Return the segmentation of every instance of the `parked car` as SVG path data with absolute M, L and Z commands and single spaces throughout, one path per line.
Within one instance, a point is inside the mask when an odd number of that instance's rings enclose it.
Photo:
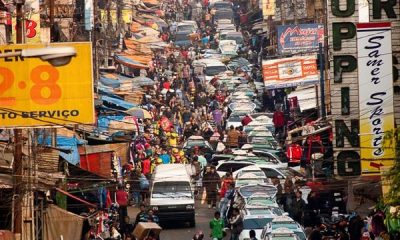
M 188 30 L 190 31 L 180 31 L 175 33 L 175 35 L 173 35 L 174 44 L 179 47 L 188 47 L 192 45 L 192 43 L 189 35 L 192 34 L 192 31 Z
M 231 9 L 219 9 L 221 10 L 217 10 L 214 16 L 214 24 L 217 23 L 222 20 L 225 22 L 227 22 L 223 20 L 227 20 L 231 23 L 235 22 L 234 21 L 233 16 L 233 10 Z
M 197 60 L 193 61 L 193 65 L 195 68 L 198 67 L 202 67 L 204 71 L 205 75 L 206 82 L 210 82 L 214 77 L 215 76 L 228 70 L 225 64 L 220 61 L 221 60 L 213 59 L 199 59 L 201 60 Z
M 261 239 L 265 240 L 300 240 L 296 234 L 291 230 L 286 228 L 280 228 L 270 232 L 272 233 L 268 235 L 264 238 Z
M 225 40 L 234 40 L 238 46 L 238 48 L 242 48 L 244 45 L 244 40 L 243 36 L 241 32 L 231 31 L 224 31 L 219 34 L 220 41 Z
M 252 184 L 256 184 L 269 183 L 269 181 L 265 174 L 260 168 L 255 165 L 250 165 L 250 166 L 240 169 L 237 174 L 235 180 L 235 187 L 237 188 L 246 185 Z
M 197 147 L 205 154 L 210 154 L 210 158 L 214 151 L 214 150 L 210 143 L 201 136 L 191 136 L 184 142 L 183 147 L 184 152 L 185 150 L 186 155 L 190 155 L 190 154 L 196 146 Z
M 228 9 L 232 9 L 233 5 L 232 7 L 232 2 L 226 1 L 217 1 L 215 2 L 210 4 L 211 8 L 215 8 L 217 11 L 220 10 Z
M 307 238 L 303 228 L 300 224 L 288 216 L 277 216 L 272 220 L 271 224 L 265 226 L 263 230 L 261 235 L 261 239 L 266 239 L 267 236 L 273 232 L 280 228 L 286 228 L 294 232 L 300 240 L 306 240 Z
M 222 55 L 228 56 L 230 57 L 234 57 L 238 55 L 237 50 L 238 52 L 238 45 L 237 45 L 235 40 L 221 40 L 218 47 Z

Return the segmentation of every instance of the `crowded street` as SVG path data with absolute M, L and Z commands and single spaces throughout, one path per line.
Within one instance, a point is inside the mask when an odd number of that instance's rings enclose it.
M 357 240 L 400 240 L 400 191 L 399 104 L 399 61 L 400 9 L 397 2 L 340 1 L 208 0 L 156 0 L 14 1 L 0 0 L 0 62 L 0 202 L 0 240 L 81 240 L 109 239 L 114 240 Z

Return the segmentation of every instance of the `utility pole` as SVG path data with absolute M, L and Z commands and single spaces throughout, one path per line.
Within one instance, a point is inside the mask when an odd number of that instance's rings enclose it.
M 14 203 L 13 216 L 13 231 L 17 239 L 18 240 L 22 237 L 22 205 L 24 192 L 23 185 L 23 175 L 24 171 L 23 166 L 23 161 L 22 146 L 23 144 L 22 129 L 14 129 L 14 152 L 13 173 L 14 195 L 13 199 Z M 23 7 L 25 3 L 25 0 L 19 0 L 15 1 L 16 7 L 16 43 L 24 43 L 25 33 L 25 25 Z
M 51 35 L 52 33 L 53 28 L 54 24 L 54 6 L 55 8 L 54 1 L 56 0 L 49 0 L 49 9 L 50 17 L 49 15 L 50 25 L 50 42 L 52 42 L 52 37 L 55 37 Z

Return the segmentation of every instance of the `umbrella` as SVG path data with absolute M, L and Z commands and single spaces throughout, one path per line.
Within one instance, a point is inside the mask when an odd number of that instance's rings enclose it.
M 141 108 L 134 107 L 124 111 L 128 114 L 132 116 L 134 116 L 141 119 L 151 119 L 152 117 L 151 113 L 150 112 L 146 110 Z

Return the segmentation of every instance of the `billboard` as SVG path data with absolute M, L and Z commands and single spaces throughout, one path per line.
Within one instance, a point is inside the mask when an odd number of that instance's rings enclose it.
M 268 16 L 272 16 L 275 15 L 275 0 L 261 0 L 262 8 L 263 15 L 264 19 L 268 19 Z
M 51 44 L 56 47 L 69 46 L 75 48 L 76 54 L 67 65 L 56 67 L 38 58 L 10 57 L 0 58 L 0 127 L 28 127 L 48 125 L 75 124 L 90 124 L 94 122 L 93 82 L 92 69 L 92 56 L 90 43 L 63 43 L 61 44 Z M 11 45 L 0 46 L 0 53 L 17 52 L 23 49 L 43 48 L 47 46 L 41 44 Z
M 262 64 L 262 69 L 264 84 L 266 89 L 273 89 L 291 87 L 302 85 L 306 85 L 317 84 L 319 81 L 319 77 L 316 62 L 316 58 L 315 54 L 310 56 L 302 56 L 270 60 L 264 60 Z
M 291 25 L 277 26 L 277 38 L 278 51 L 280 54 L 285 53 L 292 53 L 309 51 L 318 49 L 319 43 L 324 43 L 324 28 L 322 24 L 299 24 L 295 25 Z
M 359 90 L 360 139 L 361 167 L 363 175 L 380 175 L 380 168 L 385 168 L 393 166 L 394 162 L 394 150 L 393 146 L 389 146 L 390 143 L 384 141 L 385 132 L 394 130 L 394 112 L 393 89 L 392 53 L 391 34 L 391 26 L 390 22 L 381 22 L 377 23 L 357 23 L 358 70 Z

